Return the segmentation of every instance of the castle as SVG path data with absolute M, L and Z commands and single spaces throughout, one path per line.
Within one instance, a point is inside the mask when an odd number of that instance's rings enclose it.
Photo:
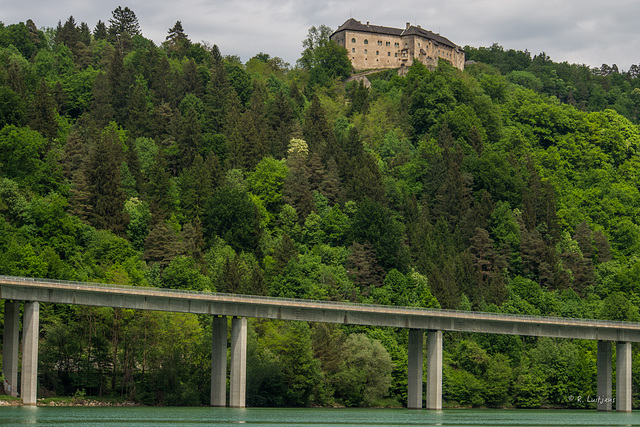
M 388 68 L 402 68 L 411 66 L 415 58 L 432 70 L 436 67 L 439 59 L 444 59 L 460 70 L 464 70 L 465 58 L 465 53 L 463 49 L 441 35 L 423 29 L 419 26 L 413 26 L 408 22 L 405 29 L 401 29 L 365 24 L 352 18 L 342 25 L 331 35 L 330 39 L 347 49 L 353 68 L 357 71 L 369 69 Z

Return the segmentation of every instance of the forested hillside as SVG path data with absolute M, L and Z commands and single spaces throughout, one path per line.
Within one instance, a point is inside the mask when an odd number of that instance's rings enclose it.
M 38 29 L 34 23 L 0 24 L 0 274 L 208 291 L 526 314 L 639 321 L 640 250 L 640 80 L 638 73 L 553 63 L 548 57 L 494 48 L 465 48 L 475 63 L 462 72 L 442 62 L 434 72 L 415 64 L 402 79 L 393 70 L 370 76 L 372 87 L 342 81 L 351 73 L 346 51 L 329 41 L 326 27 L 312 28 L 296 67 L 262 52 L 244 63 L 234 55 L 223 56 L 216 45 L 192 42 L 178 20 L 160 46 L 144 37 L 133 10 L 119 8 L 92 29 L 70 17 L 54 29 Z M 202 316 L 74 306 L 41 306 L 40 395 L 119 395 L 145 404 L 196 405 L 209 403 L 211 318 Z M 249 334 L 247 403 L 252 406 L 398 405 L 406 403 L 407 330 L 254 320 Z M 444 397 L 447 405 L 502 407 L 588 406 L 587 401 L 569 401 L 568 397 L 596 395 L 596 342 L 449 333 L 445 334 Z M 640 384 L 640 372 L 634 364 L 634 384 Z

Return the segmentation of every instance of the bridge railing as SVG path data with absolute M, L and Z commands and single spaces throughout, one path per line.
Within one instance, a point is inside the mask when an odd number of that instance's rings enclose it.
M 48 284 L 77 289 L 81 288 L 86 289 L 143 292 L 161 292 L 184 296 L 191 295 L 195 296 L 220 297 L 226 299 L 235 299 L 240 301 L 249 302 L 253 301 L 258 302 L 285 302 L 299 304 L 311 304 L 329 307 L 334 309 L 343 308 L 367 307 L 379 310 L 385 310 L 397 312 L 406 310 L 419 311 L 436 315 L 447 315 L 463 317 L 471 317 L 500 320 L 522 320 L 530 322 L 539 321 L 545 323 L 580 324 L 585 326 L 616 327 L 640 327 L 640 322 L 635 322 L 579 318 L 529 315 L 521 314 L 485 312 L 402 306 L 396 306 L 360 303 L 293 298 L 251 295 L 177 289 L 113 284 L 94 282 L 85 282 L 12 276 L 0 275 L 0 285 L 3 281 L 16 282 Z

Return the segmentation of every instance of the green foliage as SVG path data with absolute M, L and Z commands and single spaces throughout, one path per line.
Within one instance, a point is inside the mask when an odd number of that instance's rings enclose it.
M 227 242 L 236 250 L 252 250 L 256 248 L 260 234 L 259 216 L 256 206 L 250 199 L 247 193 L 241 190 L 227 186 L 223 186 L 216 191 L 207 203 L 205 217 L 203 223 L 206 233 L 211 240 L 215 236 L 219 236 Z
M 394 70 L 368 75 L 372 86 L 339 83 L 352 72 L 347 51 L 329 40 L 330 27 L 311 27 L 297 68 L 263 52 L 243 64 L 238 56 L 223 56 L 217 47 L 191 42 L 179 20 L 169 31 L 166 42 L 158 46 L 143 36 L 135 12 L 118 6 L 106 24 L 100 20 L 93 31 L 71 17 L 54 29 L 39 31 L 32 22 L 0 25 L 0 274 L 417 307 L 637 321 L 640 302 L 640 130 L 640 68 L 634 64 L 627 72 L 606 64 L 596 69 L 553 61 L 546 55 L 502 49 L 466 47 L 467 58 L 476 61 L 461 72 L 443 62 L 433 72 L 416 62 L 402 78 Z M 205 317 L 42 304 L 42 387 L 58 395 L 117 395 L 148 404 L 207 404 L 211 324 Z M 296 324 L 256 321 L 251 326 L 249 354 L 249 404 L 274 406 L 375 405 L 382 399 L 406 402 L 407 330 Z M 595 343 L 474 334 L 448 334 L 445 343 L 444 393 L 449 405 L 504 407 L 589 406 L 565 401 L 568 395 L 595 395 Z
M 336 390 L 336 396 L 347 406 L 369 406 L 387 395 L 391 382 L 392 359 L 389 354 L 379 341 L 371 339 L 364 334 L 351 334 L 342 345 L 341 354 L 341 364 L 339 372 L 334 375 L 332 381 Z

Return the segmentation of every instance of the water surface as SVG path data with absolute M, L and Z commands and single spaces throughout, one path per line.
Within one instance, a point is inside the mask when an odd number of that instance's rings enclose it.
M 455 409 L 440 411 L 396 409 L 338 409 L 320 408 L 298 409 L 256 408 L 239 409 L 227 408 L 125 407 L 0 407 L 0 426 L 35 424 L 54 426 L 80 425 L 101 426 L 161 426 L 165 425 L 196 426 L 288 426 L 302 427 L 311 426 L 506 426 L 514 427 L 525 426 L 621 426 L 640 425 L 640 413 L 600 413 L 594 410 L 497 410 Z

